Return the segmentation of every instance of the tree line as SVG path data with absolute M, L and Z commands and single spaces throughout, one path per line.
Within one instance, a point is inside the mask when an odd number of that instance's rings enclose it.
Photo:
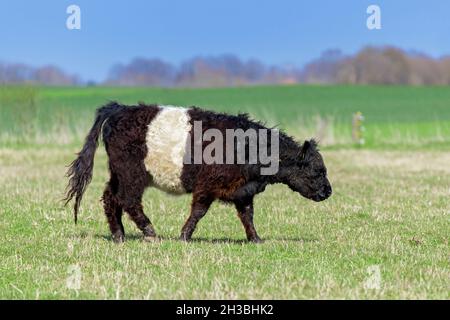
M 128 63 L 114 65 L 110 70 L 106 79 L 97 85 L 124 86 L 198 87 L 210 87 L 267 84 L 284 84 L 301 83 L 324 84 L 388 84 L 411 85 L 450 85 L 450 56 L 435 58 L 417 52 L 407 51 L 394 47 L 365 47 L 355 54 L 351 55 L 345 55 L 339 50 L 326 50 L 321 56 L 302 67 L 279 65 L 268 65 L 256 59 L 243 60 L 232 54 L 204 57 L 200 56 L 189 59 L 177 65 L 168 62 L 158 58 L 136 58 Z M 12 64 L 0 63 L 0 83 L 16 84 L 27 83 L 36 83 L 44 85 L 77 85 L 96 84 L 89 81 L 82 81 L 79 76 L 69 74 L 55 66 L 48 66 L 37 68 L 22 64 Z
M 83 82 L 78 76 L 69 74 L 57 66 L 49 65 L 41 67 L 35 67 L 21 63 L 0 63 L 0 84 L 36 84 L 60 86 L 79 85 L 83 84 Z

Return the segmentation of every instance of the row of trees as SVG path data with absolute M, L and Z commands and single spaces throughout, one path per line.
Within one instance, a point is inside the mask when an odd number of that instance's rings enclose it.
M 250 84 L 298 82 L 293 72 L 286 68 L 274 66 L 267 66 L 255 59 L 244 61 L 233 55 L 223 55 L 212 57 L 196 57 L 183 62 L 177 67 L 160 59 L 150 59 L 138 58 L 125 65 L 121 64 L 114 66 L 111 70 L 105 83 L 108 85 L 122 85 L 124 86 L 131 85 L 170 86 L 199 87 L 232 86 Z
M 306 65 L 301 72 L 300 82 L 311 83 L 332 83 L 355 84 L 391 84 L 414 85 L 450 85 L 450 56 L 434 59 L 421 53 L 413 52 L 406 52 L 397 48 L 391 47 L 377 48 L 368 46 L 353 56 L 345 56 L 340 51 L 334 50 L 325 51 L 320 58 Z
M 416 85 L 450 85 L 450 56 L 436 59 L 416 52 L 408 52 L 392 47 L 366 47 L 354 55 L 345 55 L 339 50 L 327 50 L 317 59 L 300 68 L 289 66 L 275 66 L 267 65 L 256 59 L 244 61 L 233 55 L 225 55 L 210 57 L 196 57 L 185 61 L 177 66 L 160 59 L 137 58 L 126 64 L 119 64 L 112 67 L 107 78 L 101 85 L 127 86 L 200 87 L 229 86 L 253 84 L 319 83 L 326 84 L 338 83 L 345 84 L 393 84 Z M 85 84 L 76 76 L 67 74 L 57 67 L 53 66 L 35 68 L 22 64 L 0 64 L 0 83 L 38 83 L 46 85 L 74 85 Z
M 74 75 L 69 75 L 61 69 L 55 66 L 50 65 L 37 68 L 24 64 L 17 63 L 13 64 L 0 63 L 0 83 L 14 84 L 35 83 L 46 85 L 64 86 L 65 85 L 78 85 L 83 83 L 80 78 Z

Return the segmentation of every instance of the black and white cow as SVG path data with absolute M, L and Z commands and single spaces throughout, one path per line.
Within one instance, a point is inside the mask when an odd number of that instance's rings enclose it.
M 226 135 L 227 130 L 268 130 L 261 123 L 251 120 L 245 115 L 231 115 L 203 110 L 195 107 L 187 108 L 141 104 L 130 107 L 112 102 L 97 110 L 95 121 L 77 158 L 72 163 L 68 171 L 69 180 L 66 203 L 75 197 L 74 214 L 76 223 L 78 211 L 83 194 L 92 177 L 94 157 L 101 131 L 109 161 L 110 178 L 103 195 L 104 209 L 114 241 L 122 243 L 125 234 L 121 219 L 123 210 L 127 212 L 142 232 L 146 241 L 156 239 L 156 233 L 149 219 L 143 212 L 142 197 L 146 188 L 152 186 L 172 194 L 193 193 L 190 215 L 182 229 L 180 238 L 185 241 L 190 240 L 198 222 L 206 213 L 212 202 L 217 199 L 234 204 L 245 229 L 248 240 L 254 242 L 261 242 L 253 223 L 253 200 L 255 195 L 263 191 L 268 184 L 283 183 L 310 200 L 319 201 L 327 199 L 332 193 L 325 165 L 314 140 L 306 141 L 301 145 L 280 131 L 278 138 L 277 172 L 270 175 L 261 175 L 261 169 L 265 166 L 259 160 L 252 164 L 246 156 L 244 163 L 207 163 L 203 160 L 199 163 L 194 161 L 195 148 L 199 143 L 193 132 L 196 123 L 201 123 L 203 133 L 211 129 Z M 205 151 L 213 141 L 200 140 L 200 151 Z M 268 150 L 275 150 L 269 141 Z M 249 140 L 245 140 L 247 144 L 245 151 L 249 148 Z

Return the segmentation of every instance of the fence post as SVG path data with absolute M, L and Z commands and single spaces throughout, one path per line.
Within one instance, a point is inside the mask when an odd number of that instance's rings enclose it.
M 363 125 L 364 119 L 364 117 L 360 111 L 357 112 L 353 114 L 352 127 L 352 138 L 354 142 L 358 145 L 364 145 L 365 141 L 363 134 L 363 133 L 365 129 Z

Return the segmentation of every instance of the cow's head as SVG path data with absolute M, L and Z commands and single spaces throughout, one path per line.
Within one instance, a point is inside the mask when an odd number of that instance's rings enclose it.
M 322 201 L 331 196 L 332 192 L 331 185 L 327 177 L 327 170 L 322 157 L 317 148 L 317 143 L 313 140 L 305 141 L 300 151 L 285 169 L 285 180 L 287 185 L 294 191 L 299 192 L 302 196 L 315 201 Z

